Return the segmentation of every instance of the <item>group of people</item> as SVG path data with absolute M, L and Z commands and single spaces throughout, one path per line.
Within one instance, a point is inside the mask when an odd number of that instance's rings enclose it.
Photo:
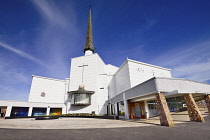
M 203 99 L 202 101 L 196 102 L 197 106 L 200 107 L 204 107 L 205 109 L 206 105 L 206 103 Z

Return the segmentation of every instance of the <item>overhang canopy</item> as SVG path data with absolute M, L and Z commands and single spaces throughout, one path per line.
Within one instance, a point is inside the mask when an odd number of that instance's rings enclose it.
M 111 102 L 114 103 L 124 100 L 131 100 L 135 101 L 140 100 L 146 100 L 155 99 L 155 94 L 160 93 L 165 93 L 165 96 L 168 97 L 182 96 L 185 94 L 193 93 L 192 94 L 192 95 L 198 98 L 206 94 L 210 94 L 210 85 L 208 84 L 194 81 L 185 79 L 173 78 L 154 77 L 140 84 L 125 91 L 110 99 Z M 123 95 L 124 93 L 124 97 Z

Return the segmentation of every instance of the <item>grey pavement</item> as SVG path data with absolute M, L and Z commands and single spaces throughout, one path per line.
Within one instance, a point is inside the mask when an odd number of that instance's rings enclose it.
M 186 112 L 173 113 L 172 116 L 175 121 L 175 127 L 169 128 L 164 126 L 160 126 L 158 117 L 151 118 L 148 120 L 140 120 L 136 119 L 130 120 L 112 120 L 100 119 L 78 118 L 64 118 L 56 120 L 40 120 L 36 121 L 32 119 L 16 119 L 0 120 L 0 140 L 12 140 L 10 139 L 19 140 L 31 140 L 36 139 L 41 140 L 56 139 L 87 140 L 93 140 L 100 139 L 98 140 L 117 139 L 127 139 L 131 140 L 142 139 L 148 140 L 152 139 L 169 140 L 177 139 L 182 140 L 193 140 L 195 139 L 210 140 L 210 115 L 207 115 L 206 109 L 202 110 L 202 114 L 204 114 L 205 121 L 204 123 L 196 122 L 189 122 L 189 118 Z

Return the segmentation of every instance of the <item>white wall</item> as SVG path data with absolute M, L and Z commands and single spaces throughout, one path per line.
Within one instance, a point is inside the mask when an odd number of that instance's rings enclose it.
M 106 107 L 105 103 L 107 99 L 108 101 L 108 85 L 111 79 L 115 73 L 118 69 L 119 68 L 112 65 L 108 64 L 110 65 L 104 65 L 103 61 L 102 60 L 98 59 L 99 60 L 98 63 L 102 66 L 97 68 L 100 68 L 99 72 L 98 81 L 98 88 L 99 86 L 98 93 L 99 93 L 98 96 L 98 105 L 100 112 L 100 114 L 104 114 L 108 113 L 106 111 Z
M 126 61 L 115 74 L 111 80 L 111 82 L 110 82 L 108 87 L 109 91 L 109 98 L 111 98 L 117 95 L 130 88 L 131 88 L 130 80 L 129 71 L 128 65 L 128 61 Z
M 108 86 L 108 95 L 109 99 L 110 99 L 116 96 L 117 95 L 116 84 L 115 76 L 113 76 Z
M 97 72 L 97 61 L 98 55 L 96 54 L 92 54 L 94 55 L 82 56 L 74 58 L 73 57 L 71 61 L 70 76 L 70 83 L 69 90 L 72 91 L 77 90 L 80 84 L 81 85 L 85 85 L 85 89 L 88 90 L 96 90 Z M 83 84 L 82 81 L 82 70 L 83 68 L 78 66 L 80 66 L 84 65 L 89 65 L 84 67 L 83 80 Z
M 136 61 L 129 59 L 127 59 L 115 74 L 111 80 L 108 87 L 109 91 L 109 99 L 110 99 L 125 91 L 150 79 L 153 77 L 171 77 L 171 74 L 170 69 L 168 69 L 152 65 Z
M 98 64 L 97 69 L 98 73 L 97 80 L 97 96 L 98 112 L 100 114 L 105 114 L 104 109 L 105 106 L 104 105 L 105 101 L 108 100 L 108 92 L 107 88 L 108 84 L 107 81 L 107 77 L 108 77 L 106 73 L 106 66 L 102 59 L 99 56 L 99 59 L 97 59 L 97 66 Z
M 60 80 L 48 78 L 37 76 L 33 76 L 30 92 L 28 101 L 31 102 L 36 102 L 53 103 L 64 103 L 65 99 L 64 100 L 64 96 L 66 92 L 66 81 L 64 80 Z M 43 92 L 45 92 L 45 97 L 42 97 L 41 94 Z
M 71 63 L 70 80 L 69 91 L 73 91 L 78 90 L 79 85 L 84 85 L 86 90 L 92 91 L 96 91 L 95 92 L 91 97 L 91 105 L 87 106 L 69 106 L 68 113 L 90 113 L 93 111 L 98 114 L 104 114 L 103 109 L 105 101 L 108 99 L 108 95 L 107 86 L 108 85 L 107 80 L 107 75 L 105 71 L 105 64 L 102 60 L 99 55 L 95 53 L 95 54 L 73 58 L 72 59 Z M 89 65 L 84 67 L 83 80 L 83 84 L 82 81 L 82 71 L 83 67 L 78 67 L 84 65 Z
M 131 87 L 133 87 L 147 80 L 152 78 L 153 77 L 166 77 L 171 78 L 171 74 L 170 69 L 168 69 L 152 65 L 136 61 L 128 59 L 129 72 L 130 76 Z
M 70 79 L 69 91 L 73 91 L 78 90 L 79 85 L 85 85 L 85 87 L 84 88 L 89 91 L 96 91 L 97 89 L 97 57 L 99 57 L 95 54 L 91 55 L 85 56 L 83 56 L 72 58 L 71 62 Z M 91 97 L 91 105 L 87 106 L 68 106 L 68 113 L 91 113 L 91 111 L 96 111 L 98 110 L 97 105 L 97 98 L 96 94 L 98 93 L 94 93 Z M 78 66 L 80 66 L 84 65 L 89 65 L 84 67 L 83 80 L 83 84 L 82 81 L 82 70 L 83 68 Z
M 105 70 L 107 75 L 107 92 L 109 92 L 109 95 L 107 96 L 111 96 L 107 98 L 109 98 L 115 96 L 117 92 L 116 92 L 115 77 L 113 77 L 115 73 L 116 73 L 119 68 L 115 66 L 109 64 L 105 66 Z

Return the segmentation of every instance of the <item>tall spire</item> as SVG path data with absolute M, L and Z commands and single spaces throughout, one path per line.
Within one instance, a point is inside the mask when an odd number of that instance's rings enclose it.
M 86 43 L 84 47 L 84 53 L 89 50 L 90 52 L 91 50 L 93 54 L 94 52 L 93 40 L 92 31 L 92 25 L 91 10 L 91 5 L 88 7 L 90 8 L 89 11 L 88 24 L 86 38 Z

